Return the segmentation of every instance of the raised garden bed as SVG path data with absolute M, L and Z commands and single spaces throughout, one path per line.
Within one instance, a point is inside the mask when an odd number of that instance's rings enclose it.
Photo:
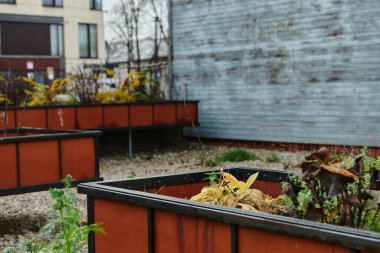
M 185 105 L 183 101 L 164 101 L 160 102 L 123 103 L 115 104 L 72 105 L 57 105 L 29 107 L 9 107 L 7 111 L 7 128 L 22 127 L 31 127 L 51 129 L 86 130 L 98 130 L 109 131 L 146 128 L 156 128 L 180 126 L 190 126 L 198 123 L 198 101 L 187 101 Z M 0 113 L 1 118 L 4 119 L 5 115 L 4 108 Z M 5 128 L 4 124 L 4 120 L 0 120 L 0 128 Z
M 31 128 L 21 128 L 19 129 L 10 129 L 3 131 L 0 137 L 0 196 L 46 190 L 52 187 L 58 187 L 63 186 L 60 182 L 67 174 L 71 174 L 78 182 L 85 182 L 102 180 L 99 176 L 98 147 L 98 137 L 102 133 L 99 131 L 73 131 L 51 130 Z
M 78 186 L 78 192 L 88 195 L 88 218 L 90 223 L 98 222 L 104 225 L 107 235 L 91 235 L 89 239 L 89 252 L 132 252 L 136 253 L 145 252 L 165 253 L 176 252 L 216 252 L 220 253 L 229 252 L 235 253 L 252 252 L 258 253 L 277 252 L 313 252 L 317 253 L 326 252 L 344 253 L 359 252 L 364 253 L 379 252 L 380 244 L 380 234 L 366 231 L 319 223 L 276 215 L 245 211 L 238 209 L 195 202 L 185 199 L 191 197 L 200 192 L 203 186 L 209 184 L 204 181 L 205 172 L 194 173 L 107 182 L 82 184 Z M 254 183 L 253 187 L 273 196 L 281 195 L 282 190 L 280 182 L 286 179 L 288 175 L 282 172 L 252 169 L 232 169 L 227 171 L 239 179 L 244 180 L 254 173 L 260 172 L 258 180 Z

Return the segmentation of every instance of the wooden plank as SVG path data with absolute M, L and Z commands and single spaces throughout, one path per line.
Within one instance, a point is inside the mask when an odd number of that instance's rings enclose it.
M 202 100 L 199 107 L 200 135 L 204 137 L 286 142 L 380 146 L 380 136 L 378 128 L 380 112 L 380 59 L 380 2 L 372 0 L 356 1 L 352 0 L 338 1 L 319 0 L 313 1 L 282 0 L 254 1 L 237 0 L 203 1 L 172 0 L 173 52 L 173 71 L 174 87 L 178 88 L 186 84 L 188 88 L 188 99 L 197 99 Z M 186 134 L 194 135 L 190 128 Z M 227 127 L 225 122 L 235 122 Z

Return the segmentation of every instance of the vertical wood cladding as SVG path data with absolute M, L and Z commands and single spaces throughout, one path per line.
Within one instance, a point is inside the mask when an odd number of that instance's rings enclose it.
M 188 98 L 201 100 L 199 107 L 200 135 L 204 137 L 263 141 L 282 142 L 380 146 L 380 2 L 376 0 L 268 0 L 264 1 L 254 0 L 172 0 L 173 78 L 175 87 L 188 86 Z

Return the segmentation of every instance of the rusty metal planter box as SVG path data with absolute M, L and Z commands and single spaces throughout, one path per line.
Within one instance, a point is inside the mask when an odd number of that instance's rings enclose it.
M 101 180 L 99 176 L 98 147 L 98 137 L 102 133 L 99 131 L 71 131 L 51 130 L 31 128 L 22 128 L 20 129 L 8 129 L 5 134 L 3 129 L 0 139 L 0 196 L 24 193 L 45 190 L 51 187 L 59 187 L 63 185 L 60 182 L 67 174 L 71 174 L 78 182 L 85 182 Z
M 28 127 L 52 129 L 87 130 L 98 130 L 109 131 L 145 128 L 161 128 L 179 126 L 190 126 L 198 123 L 198 101 L 186 101 L 186 105 L 181 101 L 163 101 L 159 102 L 124 103 L 112 104 L 73 105 L 59 105 L 28 107 L 9 107 L 6 114 L 4 109 L 0 109 L 0 128 L 5 128 L 4 123 L 5 114 L 8 128 L 23 127 Z
M 205 172 L 172 175 L 117 181 L 82 184 L 78 186 L 78 192 L 88 195 L 88 218 L 90 223 L 103 223 L 108 235 L 91 234 L 89 240 L 89 252 L 101 253 L 106 252 L 161 253 L 195 253 L 266 253 L 270 252 L 313 253 L 329 252 L 333 253 L 372 252 L 380 252 L 380 234 L 376 233 L 275 215 L 260 213 L 249 212 L 237 209 L 194 202 L 186 199 L 198 193 L 204 185 Z M 252 186 L 274 196 L 281 194 L 281 187 L 280 182 L 287 178 L 287 173 L 264 170 L 238 168 L 227 171 L 240 179 L 246 179 L 255 172 L 260 171 L 259 179 Z

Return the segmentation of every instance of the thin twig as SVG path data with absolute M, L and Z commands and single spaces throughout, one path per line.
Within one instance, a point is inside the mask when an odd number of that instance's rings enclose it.
M 165 185 L 163 185 L 159 190 L 155 192 L 155 194 L 159 194 L 161 190 L 165 187 L 167 186 Z

